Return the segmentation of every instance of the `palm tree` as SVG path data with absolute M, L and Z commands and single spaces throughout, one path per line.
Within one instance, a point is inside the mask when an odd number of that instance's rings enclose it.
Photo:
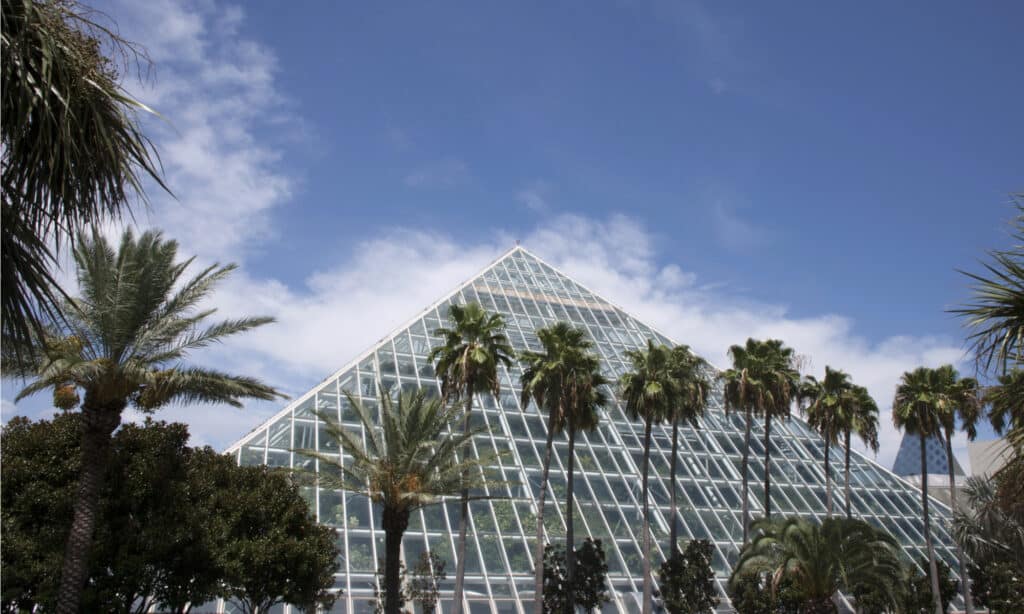
M 127 94 L 119 83 L 117 64 L 103 53 L 131 60 L 143 57 L 141 50 L 88 18 L 88 12 L 71 1 L 3 0 L 0 43 L 4 60 L 0 74 L 0 134 L 2 157 L 2 328 L 5 344 L 14 344 L 9 355 L 21 357 L 43 335 L 45 322 L 59 320 L 69 296 L 60 288 L 53 274 L 57 250 L 90 224 L 122 215 L 136 196 L 143 196 L 143 181 L 150 178 L 163 188 L 158 157 L 138 123 L 137 112 L 150 110 Z
M 73 255 L 81 294 L 65 311 L 67 318 L 50 330 L 39 351 L 28 362 L 34 367 L 33 381 L 18 395 L 18 400 L 44 390 L 53 390 L 55 405 L 68 410 L 80 404 L 83 418 L 81 471 L 73 521 L 67 544 L 58 599 L 58 612 L 76 612 L 86 577 L 90 549 L 112 432 L 120 425 L 123 410 L 130 405 L 148 413 L 173 402 L 240 404 L 240 398 L 273 399 L 283 395 L 254 379 L 181 364 L 190 351 L 271 322 L 271 318 L 246 318 L 205 325 L 213 310 L 195 310 L 236 266 L 211 265 L 189 280 L 183 276 L 193 259 L 176 262 L 178 244 L 153 231 L 136 238 L 127 230 L 116 252 L 98 233 L 78 237 Z
M 933 598 L 936 614 L 942 614 L 942 607 L 939 590 L 938 573 L 930 528 L 928 492 L 926 445 L 928 438 L 935 436 L 941 427 L 938 406 L 942 402 L 941 395 L 947 384 L 941 370 L 924 367 L 919 367 L 913 371 L 903 373 L 893 403 L 893 420 L 896 428 L 919 436 L 920 443 L 922 516 L 923 531 L 926 543 Z
M 953 464 L 952 437 L 957 431 L 957 423 L 959 422 L 971 441 L 976 437 L 976 425 L 981 413 L 978 381 L 971 377 L 960 378 L 952 365 L 944 365 L 938 369 L 943 384 L 937 405 L 939 424 L 946 443 L 947 465 L 952 509 L 955 513 L 959 507 Z M 961 591 L 964 597 L 966 614 L 974 614 L 973 600 L 965 557 L 959 542 L 956 543 L 961 583 Z
M 480 429 L 459 432 L 458 423 L 463 412 L 459 406 L 447 406 L 439 399 L 427 399 L 423 390 L 400 394 L 396 405 L 389 394 L 381 390 L 379 396 L 381 418 L 379 426 L 359 399 L 346 392 L 349 402 L 359 417 L 363 434 L 347 429 L 329 412 L 317 412 L 318 417 L 325 422 L 327 436 L 354 460 L 343 464 L 339 457 L 324 455 L 312 450 L 298 451 L 334 468 L 331 472 L 323 471 L 317 474 L 322 486 L 363 494 L 382 508 L 382 523 L 385 533 L 385 562 L 384 566 L 385 614 L 400 613 L 401 586 L 400 575 L 401 546 L 412 512 L 426 506 L 440 503 L 444 497 L 496 484 L 486 480 L 481 469 L 484 465 L 496 463 L 494 455 L 471 459 L 462 454 L 463 447 Z M 366 446 L 362 442 L 362 434 L 366 439 Z
M 984 401 L 990 407 L 988 415 L 989 420 L 994 430 L 1001 435 L 1005 434 L 1009 444 L 1018 450 L 1024 449 L 1024 370 L 1016 368 L 999 376 L 997 385 L 988 387 L 985 392 Z
M 768 573 L 773 593 L 783 581 L 789 581 L 804 599 L 803 612 L 810 614 L 831 614 L 837 611 L 831 597 L 839 591 L 851 591 L 858 586 L 871 586 L 885 595 L 890 604 L 896 609 L 900 585 L 905 576 L 899 544 L 888 534 L 863 521 L 843 518 L 828 518 L 819 525 L 801 518 L 794 517 L 775 521 L 763 519 L 754 524 L 755 536 L 742 550 L 729 582 L 733 587 L 748 575 Z
M 488 313 L 478 303 L 471 303 L 463 307 L 457 304 L 450 305 L 448 316 L 451 327 L 435 329 L 434 335 L 442 338 L 444 343 L 431 349 L 427 357 L 428 362 L 435 363 L 435 371 L 441 379 L 443 401 L 465 399 L 465 410 L 463 418 L 463 432 L 468 433 L 474 395 L 490 393 L 496 397 L 500 394 L 500 380 L 498 376 L 498 365 L 509 366 L 514 353 L 504 332 L 505 324 L 501 315 Z M 459 528 L 456 557 L 456 571 L 453 610 L 456 614 L 462 611 L 465 568 L 465 552 L 468 522 L 468 491 L 464 491 L 461 496 Z
M 566 614 L 573 614 L 575 601 L 576 559 L 574 537 L 574 481 L 576 432 L 581 431 L 592 432 L 598 427 L 600 419 L 600 411 L 610 402 L 606 389 L 609 382 L 600 372 L 599 358 L 592 354 L 582 356 L 578 371 L 570 378 L 565 419 L 568 443 L 566 507 L 566 543 L 565 547 L 567 584 Z
M 678 393 L 677 403 L 670 408 L 670 420 L 672 424 L 672 445 L 670 463 L 671 513 L 670 540 L 670 552 L 674 553 L 678 552 L 678 523 L 677 484 L 676 480 L 678 448 L 678 432 L 680 422 L 689 422 L 695 429 L 699 427 L 696 419 L 704 415 L 711 386 L 708 363 L 693 353 L 687 345 L 680 345 L 673 348 L 671 353 L 672 375 L 676 382 Z
M 878 433 L 878 406 L 865 387 L 853 385 L 850 392 L 851 400 L 849 411 L 842 421 L 840 427 L 844 435 L 844 493 L 846 518 L 852 518 L 850 475 L 851 441 L 852 434 L 856 433 L 860 440 L 876 454 L 879 448 Z
M 719 375 L 724 384 L 724 396 L 726 412 L 732 409 L 743 410 L 745 417 L 745 429 L 741 471 L 742 475 L 743 541 L 748 541 L 750 521 L 748 472 L 751 426 L 754 414 L 765 417 L 765 509 L 766 517 L 770 516 L 770 417 L 788 415 L 790 404 L 797 397 L 799 389 L 799 374 L 794 366 L 795 358 L 793 351 L 778 340 L 763 341 L 748 339 L 744 346 L 734 345 L 728 350 L 734 366 Z
M 534 606 L 536 614 L 543 614 L 544 510 L 554 435 L 565 429 L 567 417 L 571 409 L 569 405 L 574 381 L 579 375 L 593 372 L 592 344 L 586 337 L 586 332 L 563 322 L 536 330 L 542 348 L 541 352 L 525 351 L 520 356 L 524 366 L 520 381 L 522 391 L 521 402 L 525 408 L 532 399 L 539 411 L 548 412 L 547 435 L 536 514 L 536 540 L 534 556 L 535 574 L 535 599 Z
M 974 282 L 972 289 L 974 294 L 972 302 L 951 312 L 966 318 L 965 326 L 973 330 L 969 337 L 978 365 L 987 371 L 995 364 L 997 371 L 1003 373 L 1024 361 L 1024 194 L 1013 195 L 1017 214 L 1013 222 L 1012 240 L 1016 243 L 1009 249 L 989 252 L 993 262 L 985 263 L 986 275 L 960 271 Z
M 648 486 L 650 442 L 653 424 L 669 417 L 672 408 L 678 404 L 679 390 L 673 371 L 672 351 L 666 345 L 656 345 L 649 339 L 647 349 L 626 351 L 626 357 L 632 362 L 632 369 L 621 376 L 619 383 L 622 396 L 626 403 L 626 412 L 631 420 L 643 420 L 644 426 L 642 471 L 643 525 L 642 529 L 643 559 L 643 614 L 650 614 L 652 606 L 651 547 L 649 498 Z
M 808 418 L 808 424 L 820 434 L 824 441 L 824 470 L 826 481 L 826 510 L 828 518 L 832 516 L 833 502 L 830 462 L 831 445 L 837 445 L 844 417 L 850 414 L 847 410 L 852 401 L 851 391 L 853 386 L 848 375 L 844 372 L 826 366 L 824 378 L 820 381 L 812 376 L 807 376 L 801 387 L 800 394 L 801 399 L 807 402 L 805 412 Z

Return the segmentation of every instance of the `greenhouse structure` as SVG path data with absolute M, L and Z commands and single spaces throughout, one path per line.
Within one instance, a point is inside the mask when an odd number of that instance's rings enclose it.
M 671 340 L 517 245 L 468 281 L 354 359 L 227 449 L 240 463 L 319 470 L 316 462 L 294 451 L 311 448 L 332 455 L 340 453 L 313 412 L 328 412 L 353 430 L 361 428 L 343 393 L 348 391 L 373 408 L 378 390 L 423 390 L 439 395 L 439 383 L 426 355 L 440 341 L 431 333 L 446 322 L 447 306 L 475 302 L 505 317 L 508 337 L 517 351 L 540 348 L 534 331 L 562 320 L 588 331 L 607 377 L 614 379 L 631 368 L 624 353 L 653 341 L 669 345 L 686 339 Z M 476 395 L 472 422 L 487 429 L 473 440 L 474 453 L 499 452 L 501 473 L 508 485 L 489 493 L 494 499 L 472 502 L 466 557 L 467 613 L 524 614 L 532 613 L 535 513 L 547 424 L 535 405 L 520 404 L 519 365 L 500 367 L 500 396 Z M 642 588 L 640 475 L 642 424 L 628 420 L 621 402 L 613 399 L 595 432 L 578 435 L 575 485 L 577 541 L 589 536 L 601 539 L 606 554 L 612 599 L 603 612 L 638 612 Z M 681 427 L 678 474 L 678 522 L 680 538 L 712 541 L 721 611 L 731 611 L 724 588 L 742 543 L 740 466 L 744 421 L 743 414 L 725 414 L 718 389 L 705 416 L 696 427 Z M 383 559 L 384 532 L 379 527 L 380 515 L 364 496 L 329 489 L 306 490 L 319 522 L 336 527 L 341 552 L 336 587 L 344 591 L 332 612 L 371 612 L 378 558 Z M 797 416 L 772 423 L 771 445 L 772 515 L 797 515 L 820 520 L 825 517 L 825 479 L 823 469 L 823 440 Z M 924 556 L 920 494 L 913 486 L 856 451 L 851 459 L 852 513 L 891 533 L 915 561 Z M 459 504 L 457 499 L 416 512 L 402 543 L 405 563 L 414 563 L 426 549 L 447 560 L 448 578 L 441 584 L 442 612 L 450 611 Z M 650 482 L 654 569 L 665 557 L 671 519 L 668 476 L 671 428 L 655 425 L 651 453 Z M 567 439 L 556 436 L 546 508 L 549 542 L 564 538 Z M 750 462 L 750 502 L 754 519 L 762 515 L 763 429 L 758 420 L 753 427 Z M 933 500 L 931 525 L 939 556 L 956 569 L 953 541 L 947 529 L 951 510 Z M 841 446 L 831 447 L 836 511 L 844 510 Z

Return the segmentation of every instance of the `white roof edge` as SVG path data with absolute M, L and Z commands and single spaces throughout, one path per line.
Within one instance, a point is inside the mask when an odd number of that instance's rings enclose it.
M 433 303 L 424 308 L 413 317 L 396 327 L 354 358 L 316 384 L 308 391 L 287 404 L 283 409 L 260 423 L 239 439 L 225 449 L 224 454 L 235 452 L 259 433 L 262 428 L 286 415 L 296 407 L 310 398 L 327 383 L 336 378 L 356 365 L 377 350 L 382 344 L 410 326 L 453 296 L 492 268 L 498 263 L 518 250 L 526 251 L 517 245 L 512 248 L 503 252 L 478 272 Z

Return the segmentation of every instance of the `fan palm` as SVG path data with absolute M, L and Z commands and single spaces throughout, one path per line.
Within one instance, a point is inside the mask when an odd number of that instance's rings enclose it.
M 522 406 L 527 407 L 532 399 L 539 411 L 546 411 L 548 415 L 547 435 L 537 505 L 536 522 L 536 539 L 534 556 L 535 574 L 535 614 L 542 614 L 544 605 L 543 597 L 544 511 L 554 434 L 562 432 L 566 425 L 566 420 L 571 410 L 570 403 L 577 377 L 593 371 L 592 343 L 586 338 L 586 332 L 561 321 L 550 326 L 538 329 L 536 333 L 542 347 L 541 352 L 527 351 L 522 353 L 523 371 L 520 378 Z
M 1020 453 L 1024 448 L 1024 370 L 1018 368 L 1014 369 L 1000 376 L 996 385 L 990 387 L 985 391 L 984 400 L 989 406 L 989 419 L 994 430 L 1001 435 L 1005 434 L 1008 442 Z
M 610 402 L 606 389 L 609 382 L 600 372 L 599 360 L 596 355 L 590 354 L 582 357 L 579 369 L 570 380 L 568 392 L 569 399 L 565 406 L 566 410 L 565 420 L 568 442 L 566 507 L 566 585 L 567 595 L 566 602 L 567 614 L 573 614 L 575 601 L 576 559 L 574 537 L 574 514 L 575 510 L 574 495 L 575 445 L 577 431 L 593 432 L 600 424 L 600 411 Z
M 962 272 L 974 282 L 972 303 L 951 311 L 965 318 L 965 325 L 973 331 L 968 337 L 979 365 L 987 370 L 995 364 L 999 372 L 1003 372 L 1024 361 L 1024 194 L 1014 195 L 1017 214 L 1014 220 L 1012 239 L 1015 244 L 1009 249 L 989 252 L 993 262 L 983 264 L 987 273 L 979 274 Z
M 826 485 L 826 516 L 831 517 L 833 509 L 832 485 L 830 464 L 831 456 L 831 446 L 838 444 L 839 433 L 842 429 L 844 419 L 849 413 L 848 408 L 853 400 L 851 394 L 853 386 L 848 375 L 844 372 L 826 366 L 824 379 L 820 380 L 808 375 L 801 387 L 800 398 L 807 403 L 804 409 L 807 416 L 809 425 L 820 434 L 824 441 L 824 469 Z
M 500 379 L 498 375 L 498 365 L 509 366 L 514 353 L 504 332 L 505 324 L 501 314 L 490 314 L 475 302 L 464 306 L 453 304 L 449 307 L 448 317 L 450 328 L 439 328 L 433 333 L 444 340 L 443 344 L 432 348 L 426 360 L 435 364 L 435 370 L 442 383 L 442 397 L 446 400 L 465 399 L 465 412 L 463 418 L 463 431 L 468 433 L 474 395 L 490 393 L 496 397 L 500 392 Z M 460 508 L 459 535 L 456 547 L 456 571 L 453 610 L 456 614 L 462 611 L 465 568 L 465 554 L 468 520 L 468 491 L 462 493 Z
M 486 480 L 482 469 L 484 465 L 496 463 L 496 457 L 465 458 L 462 448 L 481 430 L 458 430 L 462 409 L 456 405 L 448 407 L 439 399 L 429 399 L 420 391 L 399 394 L 397 405 L 385 391 L 379 394 L 381 417 L 379 426 L 359 399 L 346 392 L 349 402 L 360 419 L 362 433 L 346 428 L 330 413 L 318 411 L 319 418 L 325 422 L 326 435 L 353 459 L 343 464 L 339 457 L 320 454 L 312 449 L 300 452 L 334 468 L 331 472 L 322 470 L 318 475 L 321 486 L 352 491 L 366 496 L 382 509 L 382 525 L 385 532 L 385 562 L 384 566 L 385 614 L 400 613 L 400 567 L 402 538 L 408 526 L 412 512 L 426 506 L 440 503 L 445 497 L 497 484 Z
M 697 419 L 705 413 L 711 386 L 708 363 L 693 353 L 687 345 L 672 347 L 671 359 L 672 363 L 672 375 L 676 382 L 678 392 L 677 403 L 670 408 L 670 420 L 672 424 L 672 444 L 670 462 L 671 514 L 670 539 L 670 551 L 674 553 L 678 551 L 678 512 L 676 492 L 677 488 L 676 476 L 677 472 L 678 434 L 680 422 L 687 422 L 697 429 Z
M 670 416 L 671 408 L 679 404 L 679 389 L 673 370 L 672 350 L 664 345 L 656 345 L 649 340 L 646 349 L 626 351 L 626 356 L 632 364 L 632 369 L 621 376 L 619 386 L 626 405 L 626 414 L 633 420 L 642 420 L 644 424 L 642 472 L 643 525 L 642 529 L 643 585 L 643 614 L 650 614 L 652 606 L 651 548 L 649 497 L 648 485 L 650 444 L 653 424 L 665 420 Z
M 922 517 L 922 522 L 928 556 L 933 598 L 936 614 L 942 614 L 942 607 L 940 599 L 938 575 L 932 537 L 930 529 L 926 443 L 928 438 L 936 436 L 942 427 L 938 408 L 944 401 L 942 396 L 948 385 L 947 377 L 943 370 L 924 367 L 920 367 L 911 372 L 905 372 L 901 377 L 893 403 L 893 421 L 897 429 L 918 435 L 920 442 Z
M 729 582 L 733 586 L 744 577 L 754 574 L 769 573 L 773 593 L 783 581 L 791 582 L 804 598 L 803 611 L 809 614 L 829 614 L 837 611 L 831 597 L 839 591 L 850 591 L 856 586 L 872 586 L 883 593 L 895 609 L 900 582 L 905 578 L 900 547 L 892 537 L 863 521 L 843 518 L 828 518 L 819 525 L 801 518 L 788 518 L 778 521 L 763 519 L 754 524 L 755 536 L 742 550 Z
M 938 412 L 939 423 L 945 442 L 947 457 L 947 465 L 951 499 L 951 507 L 955 512 L 958 508 L 958 501 L 954 470 L 952 444 L 952 437 L 957 432 L 958 421 L 970 440 L 976 438 L 976 425 L 982 409 L 977 380 L 969 377 L 959 378 L 957 371 L 950 364 L 938 368 L 943 384 L 936 408 Z M 962 593 L 964 597 L 966 614 L 973 614 L 974 610 L 966 562 L 961 546 L 957 542 L 957 551 Z
M 790 405 L 799 393 L 799 374 L 794 366 L 795 358 L 793 351 L 778 340 L 763 341 L 748 339 L 744 346 L 734 345 L 728 350 L 734 366 L 719 375 L 724 384 L 725 408 L 727 412 L 734 409 L 744 411 L 745 428 L 741 470 L 742 474 L 743 542 L 748 540 L 750 522 L 748 473 L 751 425 L 754 415 L 765 417 L 765 515 L 770 517 L 770 417 L 788 415 Z
M 841 422 L 841 427 L 844 437 L 844 493 L 846 518 L 852 518 L 850 475 L 851 441 L 853 433 L 857 435 L 865 445 L 875 452 L 879 450 L 878 431 L 878 419 L 879 411 L 878 406 L 865 387 L 853 385 L 850 394 L 851 398 L 848 407 L 848 412 Z
M 0 43 L 4 59 L 0 73 L 0 134 L 2 158 L 2 331 L 6 342 L 25 349 L 42 334 L 44 321 L 58 320 L 68 298 L 51 272 L 56 262 L 54 249 L 73 238 L 73 233 L 94 222 L 123 213 L 134 196 L 143 196 L 143 181 L 150 178 L 163 188 L 157 156 L 140 127 L 135 113 L 149 110 L 119 86 L 116 64 L 103 54 L 106 50 L 127 58 L 139 57 L 139 51 L 110 30 L 90 20 L 74 1 L 3 0 Z
M 183 276 L 192 261 L 176 262 L 177 243 L 151 231 L 136 238 L 127 230 L 116 252 L 98 233 L 78 237 L 73 255 L 82 297 L 73 299 L 60 326 L 51 329 L 30 360 L 34 373 L 18 399 L 46 390 L 53 390 L 55 406 L 70 410 L 80 403 L 83 418 L 81 474 L 72 527 L 67 544 L 58 601 L 58 612 L 77 612 L 81 591 L 84 585 L 91 542 L 112 432 L 120 425 L 123 410 L 130 405 L 147 413 L 171 403 L 224 403 L 238 407 L 242 398 L 273 399 L 282 395 L 255 379 L 181 364 L 190 351 L 271 322 L 271 318 L 246 318 L 205 325 L 213 311 L 195 309 L 235 267 L 211 265 L 189 280 Z

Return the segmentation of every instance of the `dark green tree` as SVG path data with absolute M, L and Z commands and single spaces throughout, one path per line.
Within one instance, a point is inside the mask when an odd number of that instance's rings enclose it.
M 557 545 L 546 545 L 544 559 L 544 613 L 552 614 L 573 611 L 580 607 L 586 612 L 593 612 L 610 600 L 607 579 L 608 570 L 601 540 L 585 538 L 577 552 L 577 565 L 575 583 L 575 591 L 570 594 L 567 588 L 569 582 L 564 547 Z
M 910 578 L 904 598 L 903 611 L 909 614 L 928 614 L 935 610 L 934 598 L 931 586 L 930 574 L 923 572 L 915 566 L 910 573 Z M 957 595 L 958 582 L 952 577 L 950 567 L 941 559 L 936 562 L 939 580 L 939 601 L 942 612 L 947 612 L 952 599 Z M 920 561 L 921 569 L 929 569 L 929 559 L 925 558 Z
M 746 573 L 732 576 L 727 587 L 731 603 L 739 614 L 801 614 L 804 597 L 791 579 L 784 577 L 774 584 L 767 573 Z
M 81 462 L 74 518 L 67 538 L 57 612 L 77 613 L 88 573 L 89 557 L 113 433 L 120 424 L 123 412 L 129 405 L 148 413 L 172 403 L 221 403 L 240 407 L 242 398 L 273 399 L 282 397 L 277 391 L 251 377 L 230 375 L 216 370 L 185 365 L 192 351 L 271 322 L 271 318 L 248 318 L 207 323 L 214 311 L 198 307 L 235 267 L 212 265 L 190 279 L 184 275 L 193 260 L 177 261 L 177 242 L 163 239 L 159 232 L 148 232 L 137 238 L 126 230 L 116 251 L 97 231 L 79 238 L 73 253 L 81 296 L 69 302 L 64 319 L 53 326 L 39 351 L 21 361 L 30 382 L 16 399 L 44 391 L 53 391 L 55 406 L 69 410 L 81 403 Z
M 716 608 L 719 601 L 715 587 L 715 574 L 711 564 L 712 560 L 713 546 L 708 540 L 690 540 L 682 551 L 673 548 L 671 555 L 662 565 L 659 571 L 659 585 L 665 607 L 670 614 L 702 614 L 711 612 Z
M 464 399 L 466 412 L 463 417 L 463 433 L 470 431 L 470 416 L 475 395 L 489 393 L 497 397 L 500 391 L 499 365 L 510 366 L 514 352 L 505 334 L 505 324 L 502 315 L 487 312 L 476 302 L 465 306 L 450 304 L 448 315 L 450 328 L 437 328 L 433 334 L 443 339 L 443 344 L 432 348 L 427 357 L 428 362 L 434 363 L 436 372 L 442 383 L 442 395 L 445 401 Z M 469 511 L 469 490 L 461 493 L 459 528 L 456 555 L 456 573 L 452 614 L 461 614 L 463 607 L 463 592 L 465 569 L 465 550 Z M 461 451 L 464 457 L 468 456 L 467 451 Z
M 434 552 L 422 552 L 419 559 L 410 574 L 408 591 L 410 600 L 416 602 L 420 607 L 422 614 L 434 614 L 437 610 L 437 606 L 439 599 L 439 583 L 446 579 L 445 561 Z
M 312 612 L 318 605 L 328 609 L 336 597 L 330 590 L 338 567 L 335 529 L 316 523 L 297 485 L 286 471 L 262 466 L 238 467 L 231 479 L 230 488 L 219 493 L 214 510 L 224 522 L 225 532 L 219 553 L 221 580 L 220 594 L 247 614 L 262 613 L 278 603 L 292 604 Z

